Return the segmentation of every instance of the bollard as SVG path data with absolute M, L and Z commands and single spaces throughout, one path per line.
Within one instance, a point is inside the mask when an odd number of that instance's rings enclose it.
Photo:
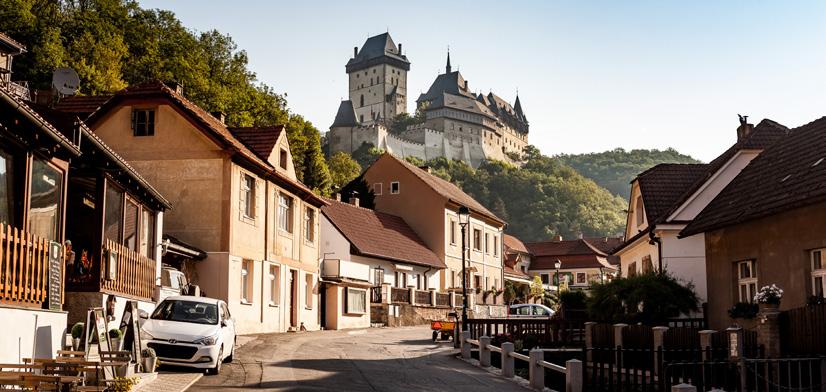
M 480 366 L 485 367 L 491 367 L 491 352 L 489 347 L 490 345 L 491 338 L 487 336 L 481 336 L 479 339 L 480 347 L 480 351 L 479 355 L 480 361 Z
M 508 378 L 513 378 L 515 373 L 515 359 L 511 355 L 514 351 L 514 344 L 510 342 L 506 342 L 502 344 L 501 362 L 502 364 L 502 373 L 503 377 Z
M 532 349 L 529 353 L 529 379 L 531 387 L 538 390 L 542 390 L 545 388 L 544 381 L 544 367 L 541 366 L 541 363 L 544 359 L 544 351 L 537 349 Z
M 566 392 L 583 392 L 583 363 L 579 360 L 574 359 L 566 361 Z
M 460 333 L 461 339 L 461 348 L 462 358 L 468 360 L 466 359 L 471 359 L 471 344 L 466 340 L 470 339 L 470 331 L 463 331 Z
M 688 384 L 680 384 L 672 386 L 671 391 L 672 392 L 697 392 L 697 388 L 695 386 Z

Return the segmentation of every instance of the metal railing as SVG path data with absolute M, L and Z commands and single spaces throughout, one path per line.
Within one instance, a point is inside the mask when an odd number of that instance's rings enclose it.
M 391 301 L 394 303 L 410 303 L 410 290 L 405 288 L 397 288 L 393 287 L 395 288 L 391 288 Z
M 371 303 L 381 303 L 382 301 L 382 288 L 383 287 L 380 286 L 376 287 L 371 287 L 370 292 L 371 296 L 370 297 Z
M 434 305 L 432 304 L 431 303 L 431 295 L 430 291 L 416 290 L 415 291 L 415 303 L 418 305 Z

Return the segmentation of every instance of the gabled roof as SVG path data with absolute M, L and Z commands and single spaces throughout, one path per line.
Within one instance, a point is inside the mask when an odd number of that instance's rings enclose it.
M 98 109 L 113 96 L 111 95 L 97 95 L 93 96 L 69 96 L 61 98 L 54 107 L 55 110 L 75 114 L 83 120 Z
M 228 128 L 233 135 L 240 140 L 257 155 L 262 159 L 267 160 L 271 154 L 281 134 L 284 130 L 284 125 L 274 125 L 276 126 L 256 127 L 232 127 Z
M 88 142 L 81 142 L 82 155 L 78 159 L 82 160 L 93 159 L 101 154 L 88 154 L 92 148 L 106 156 L 107 162 L 111 162 L 121 169 L 116 174 L 136 183 L 140 192 L 145 194 L 135 194 L 152 201 L 162 207 L 167 209 L 171 208 L 171 203 L 130 165 L 110 147 L 107 145 L 76 116 L 72 114 L 59 111 L 40 105 L 32 103 L 30 107 L 46 119 L 62 133 L 68 137 L 73 137 L 72 133 L 78 128 L 82 135 Z M 106 170 L 116 172 L 107 168 Z
M 358 122 L 352 103 L 352 101 L 348 100 L 341 101 L 341 102 L 336 115 L 333 123 L 329 128 L 338 127 L 348 127 L 359 126 Z
M 504 246 L 508 249 L 517 252 L 525 253 L 529 253 L 528 249 L 522 241 L 512 235 L 504 234 L 503 237 Z
M 506 222 L 495 215 L 473 198 L 460 189 L 459 187 L 447 181 L 427 172 L 405 160 L 401 160 L 389 153 L 384 153 L 380 159 L 384 158 L 394 160 L 399 163 L 424 182 L 425 184 L 443 197 L 456 204 L 468 207 L 472 213 L 478 213 L 494 221 L 504 224 Z
M 426 93 L 420 95 L 416 102 L 420 103 L 426 101 L 434 101 L 442 96 L 443 93 L 475 99 L 477 97 L 471 92 L 465 88 L 466 82 L 465 80 L 458 71 L 456 71 L 438 75 Z
M 410 70 L 410 63 L 405 55 L 401 54 L 388 32 L 368 38 L 365 42 L 361 49 L 356 56 L 350 59 L 346 65 L 346 70 L 348 73 L 379 64 L 386 63 L 396 66 L 405 70 Z
M 555 269 L 555 264 L 556 260 L 561 261 L 561 270 L 570 269 L 593 268 L 614 268 L 608 261 L 608 255 L 590 244 L 589 242 L 583 239 L 578 239 L 574 240 L 550 241 L 527 243 L 526 246 L 530 251 L 533 256 L 531 260 L 531 264 L 529 268 L 532 270 L 542 270 Z
M 708 170 L 708 164 L 668 164 L 659 164 L 638 175 L 635 180 L 639 183 L 640 190 L 649 227 L 652 227 L 666 218 L 672 207 Z
M 189 117 L 192 122 L 208 136 L 218 143 L 236 154 L 240 159 L 253 165 L 264 174 L 287 189 L 298 194 L 318 206 L 325 204 L 324 200 L 315 194 L 303 184 L 290 178 L 279 172 L 265 160 L 261 158 L 231 133 L 224 123 L 159 80 L 152 80 L 127 87 L 117 93 L 88 118 L 87 123 L 92 127 L 109 112 L 109 110 L 125 100 L 164 99 L 169 101 Z
M 0 47 L 4 48 L 8 53 L 17 54 L 21 54 L 26 52 L 26 47 L 21 43 L 15 40 L 8 35 L 4 33 L 0 32 Z
M 429 111 L 445 107 L 458 110 L 482 115 L 495 120 L 497 117 L 487 106 L 475 99 L 464 96 L 457 95 L 446 93 L 440 93 L 430 103 L 425 110 Z
M 826 129 L 826 116 L 792 130 L 766 149 L 749 163 L 679 235 L 686 236 L 714 230 L 806 206 L 826 200 Z
M 444 262 L 440 260 L 438 256 L 430 250 L 420 238 L 401 217 L 360 207 L 334 200 L 328 200 L 329 204 L 323 207 L 322 212 L 346 239 L 350 242 L 352 250 L 363 256 L 376 257 L 390 260 L 436 268 L 446 268 Z
M 586 242 L 595 248 L 606 254 L 611 254 L 614 249 L 621 245 L 625 240 L 621 237 L 591 237 L 587 238 L 583 238 Z
M 0 103 L 5 103 L 14 111 L 20 114 L 34 125 L 44 135 L 58 144 L 70 155 L 75 157 L 80 155 L 80 149 L 78 145 L 57 129 L 46 119 L 45 119 L 27 103 L 4 87 L 0 86 Z

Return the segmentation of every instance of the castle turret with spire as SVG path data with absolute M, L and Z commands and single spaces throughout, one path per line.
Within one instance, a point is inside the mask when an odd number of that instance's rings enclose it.
M 411 64 L 401 50 L 401 43 L 397 48 L 387 32 L 368 39 L 360 50 L 354 47 L 354 54 L 345 67 L 349 77 L 350 99 L 341 102 L 328 136 L 331 152 L 343 151 L 351 153 L 366 143 L 402 157 L 413 156 L 426 160 L 438 157 L 462 160 L 476 167 L 485 160 L 492 159 L 517 163 L 528 141 L 528 122 L 517 94 L 513 105 L 492 92 L 486 95 L 474 93 L 459 71 L 453 71 L 448 49 L 444 73 L 437 76 L 427 91 L 417 98 L 416 107 L 424 113 L 424 123 L 409 126 L 404 132 L 391 134 L 388 128 L 399 114 L 406 113 L 407 72 Z

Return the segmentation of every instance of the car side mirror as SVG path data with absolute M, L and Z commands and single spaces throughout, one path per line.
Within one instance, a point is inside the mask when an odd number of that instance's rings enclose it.
M 227 327 L 228 325 L 227 321 L 226 320 L 222 320 L 221 323 L 221 327 Z
M 141 310 L 138 310 L 138 315 L 140 319 L 148 319 L 149 317 L 149 313 L 145 311 Z

